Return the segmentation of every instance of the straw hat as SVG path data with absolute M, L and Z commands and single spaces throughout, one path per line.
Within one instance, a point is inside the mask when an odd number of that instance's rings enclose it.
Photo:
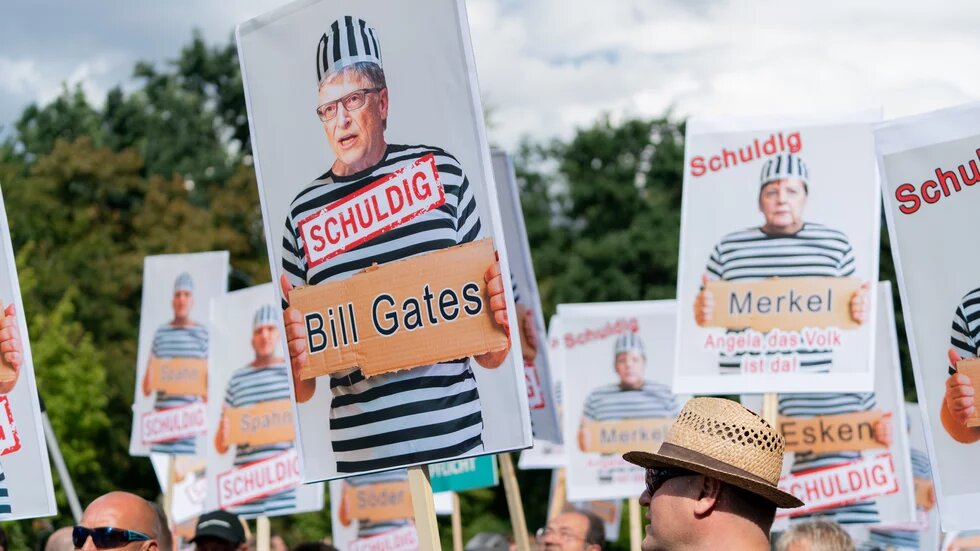
M 623 456 L 626 461 L 646 468 L 667 467 L 678 467 L 706 475 L 762 496 L 782 508 L 801 507 L 804 503 L 791 494 L 782 491 L 777 488 L 782 468 L 785 440 L 767 422 L 738 403 L 727 399 L 705 397 L 688 400 L 657 453 L 630 451 Z

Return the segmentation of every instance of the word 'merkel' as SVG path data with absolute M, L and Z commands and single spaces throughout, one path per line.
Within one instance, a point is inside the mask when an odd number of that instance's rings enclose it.
M 746 290 L 741 297 L 736 289 L 730 293 L 728 304 L 729 313 L 733 315 L 770 314 L 778 315 L 782 314 L 831 312 L 833 308 L 833 289 L 827 288 L 825 297 L 822 292 L 809 294 L 798 293 L 795 289 L 789 289 L 787 293 L 772 296 L 768 295 L 760 295 L 754 296 L 752 290 Z
M 402 330 L 409 331 L 455 321 L 463 315 L 470 317 L 476 316 L 483 312 L 484 306 L 480 284 L 471 281 L 464 284 L 460 290 L 445 288 L 434 294 L 428 283 L 423 286 L 420 295 L 397 299 L 389 293 L 380 293 L 372 300 L 370 328 L 382 336 L 391 336 Z M 310 311 L 304 314 L 308 348 L 311 354 L 321 352 L 329 346 L 335 348 L 351 346 L 361 341 L 353 303 L 349 302 L 335 307 L 328 307 L 325 312 Z

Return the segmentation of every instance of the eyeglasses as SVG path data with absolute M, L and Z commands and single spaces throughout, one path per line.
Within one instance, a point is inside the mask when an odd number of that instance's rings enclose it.
M 699 474 L 688 470 L 679 468 L 648 468 L 646 471 L 646 489 L 651 498 L 661 486 L 667 481 L 673 478 L 681 476 L 689 476 Z
M 591 545 L 591 543 L 585 538 L 576 535 L 566 528 L 557 529 L 547 526 L 538 529 L 535 534 L 536 542 L 541 543 L 547 536 L 556 536 L 560 541 L 565 542 L 581 541 Z
M 139 541 L 146 541 L 154 539 L 150 536 L 136 531 L 109 527 L 103 527 L 89 528 L 81 526 L 74 526 L 72 533 L 72 541 L 76 549 L 82 548 L 90 536 L 94 544 L 97 549 L 112 549 L 121 547 L 129 543 Z
M 322 122 L 327 122 L 336 118 L 338 111 L 338 104 L 342 103 L 344 107 L 347 111 L 353 111 L 362 108 L 366 101 L 367 94 L 381 91 L 383 88 L 364 88 L 352 92 L 336 100 L 324 103 L 320 105 L 316 108 L 317 115 Z

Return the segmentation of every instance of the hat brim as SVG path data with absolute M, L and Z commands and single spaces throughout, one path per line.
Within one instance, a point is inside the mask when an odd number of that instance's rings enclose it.
M 715 478 L 763 497 L 781 508 L 796 508 L 805 505 L 802 501 L 793 495 L 783 491 L 762 479 L 719 460 L 690 449 L 667 443 L 663 443 L 658 453 L 632 451 L 622 455 L 626 461 L 645 468 L 666 467 L 678 467 Z

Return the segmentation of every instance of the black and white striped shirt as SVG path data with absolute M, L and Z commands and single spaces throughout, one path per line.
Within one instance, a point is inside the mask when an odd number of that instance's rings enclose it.
M 974 289 L 965 295 L 955 310 L 951 330 L 950 343 L 960 357 L 964 359 L 977 357 L 980 352 L 980 310 L 980 289 Z
M 235 371 L 229 381 L 225 395 L 225 406 L 232 408 L 242 408 L 269 401 L 291 399 L 289 383 L 290 370 L 284 363 L 260 368 L 247 366 Z M 272 516 L 296 509 L 296 489 L 294 488 L 232 507 L 229 511 L 249 518 L 262 515 Z M 290 440 L 258 446 L 237 445 L 234 460 L 234 466 L 239 467 L 276 456 L 293 448 L 294 442 Z
M 626 390 L 622 389 L 619 384 L 609 384 L 592 391 L 587 398 L 583 410 L 583 417 L 588 420 L 601 421 L 632 419 L 675 417 L 679 412 L 680 408 L 675 397 L 667 386 L 647 381 L 643 384 L 642 388 Z
M 751 228 L 726 235 L 715 247 L 706 267 L 709 279 L 731 281 L 756 281 L 772 277 L 846 277 L 854 274 L 855 264 L 852 248 L 846 235 L 841 232 L 819 224 L 807 222 L 796 234 L 781 236 L 772 236 L 765 233 L 759 228 Z M 765 355 L 796 352 L 800 359 L 800 371 L 804 373 L 827 372 L 832 366 L 832 350 L 793 350 L 768 350 Z M 736 374 L 741 372 L 741 362 L 743 355 L 760 356 L 753 352 L 728 355 L 721 352 L 718 365 L 722 374 Z
M 302 191 L 291 203 L 283 241 L 282 266 L 294 286 L 309 285 L 344 279 L 375 263 L 382 264 L 473 241 L 480 233 L 481 225 L 470 183 L 456 159 L 440 148 L 424 146 L 389 145 L 382 160 L 376 165 L 359 173 L 343 177 L 327 172 Z M 482 447 L 482 418 L 476 382 L 468 358 L 365 378 L 358 369 L 348 376 L 333 376 L 330 380 L 331 394 L 330 435 L 339 473 L 354 473 L 415 463 L 444 460 Z M 429 153 L 434 154 L 440 180 L 445 190 L 444 204 L 313 267 L 308 266 L 299 227 L 300 221 L 331 203 L 358 191 L 387 174 L 410 165 Z
M 158 328 L 154 335 L 151 351 L 152 356 L 162 359 L 181 358 L 208 359 L 209 349 L 209 332 L 206 326 L 192 322 L 189 326 L 174 326 L 168 323 Z M 195 451 L 195 437 L 154 444 L 150 447 L 153 452 L 183 455 L 193 455 Z M 158 411 L 201 402 L 201 397 L 192 395 L 179 395 L 157 392 L 154 409 Z
M 875 393 L 802 393 L 800 394 L 779 394 L 779 415 L 807 418 L 807 417 L 853 413 L 872 410 L 876 405 Z M 876 502 L 870 500 L 792 517 L 795 520 L 823 517 L 844 524 L 880 522 Z M 807 452 L 794 452 L 791 471 L 795 473 L 844 464 L 862 458 L 862 452 L 837 452 L 818 454 Z

